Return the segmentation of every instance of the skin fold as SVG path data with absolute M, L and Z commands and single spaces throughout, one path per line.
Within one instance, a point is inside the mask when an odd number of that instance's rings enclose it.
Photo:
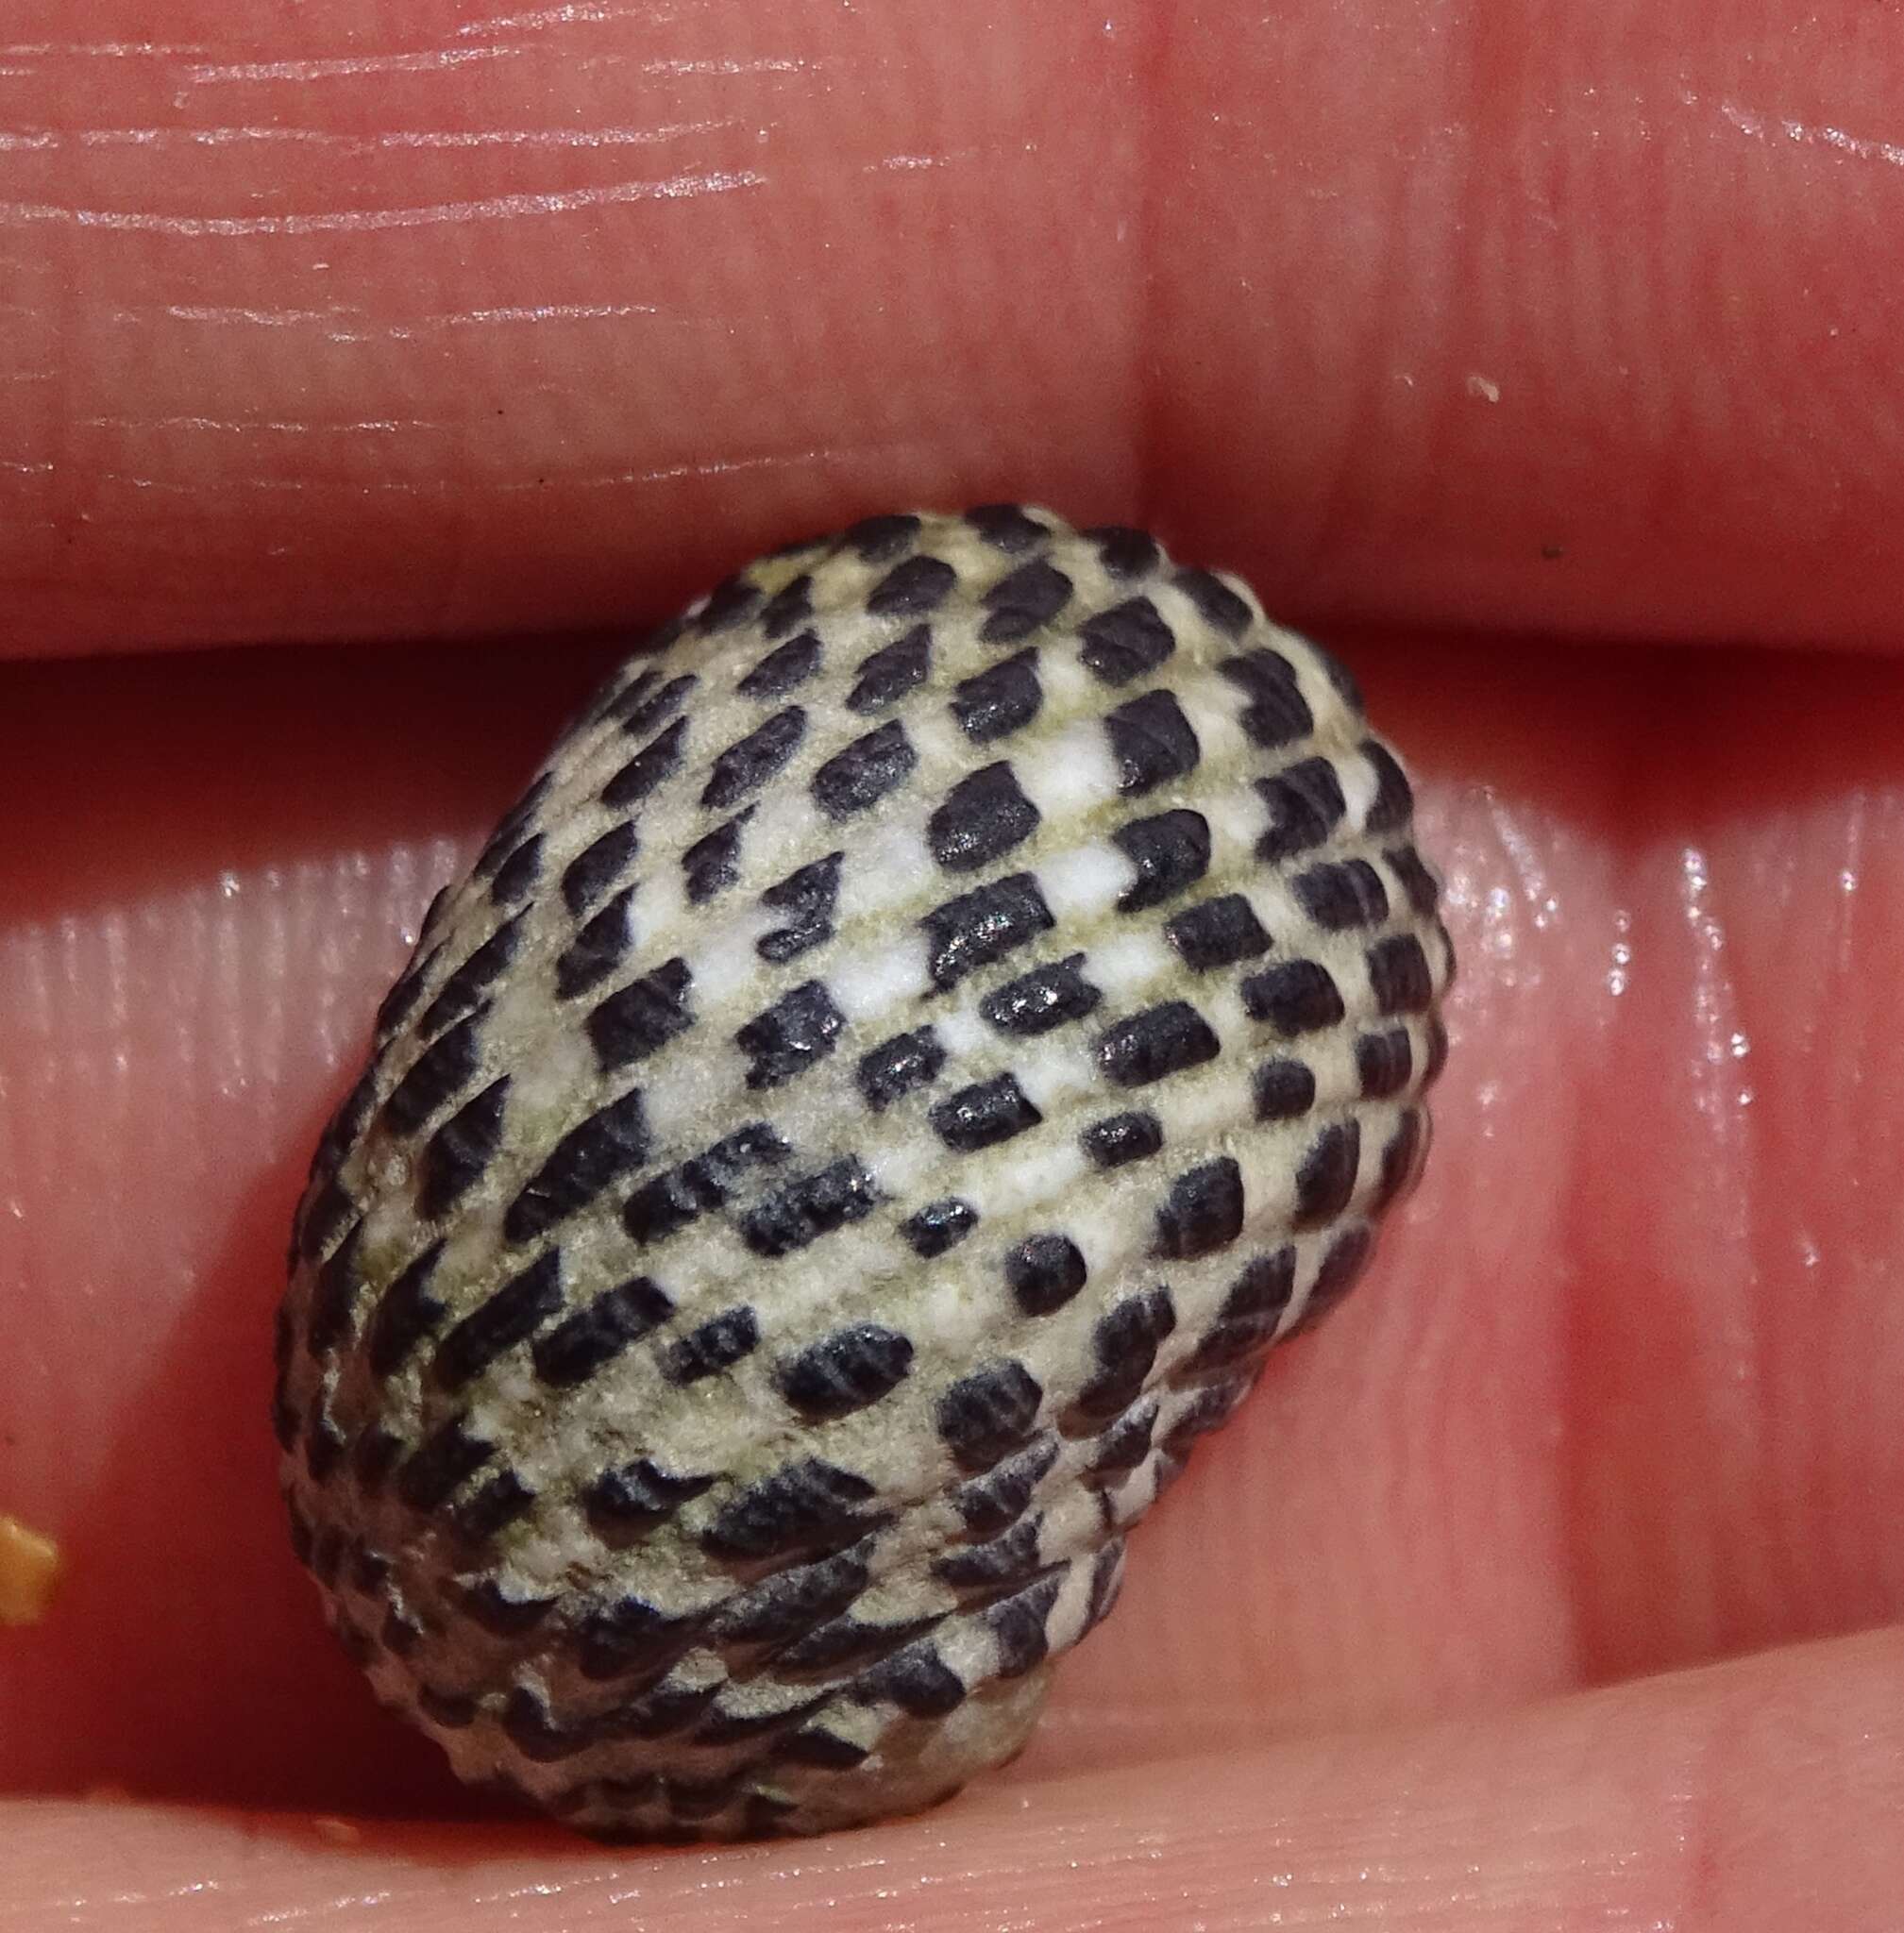
M 1300 4 L 1273 12 L 981 0 L 953 39 L 926 5 L 321 5 L 235 18 L 226 5 L 9 8 L 0 68 L 0 1508 L 59 1538 L 68 1572 L 46 1621 L 0 1641 L 0 1928 L 251 1925 L 1181 1928 L 1896 1928 L 1904 1787 L 1900 1228 L 1904 1060 L 1892 997 L 1904 929 L 1904 566 L 1897 333 L 1904 36 L 1888 11 Z M 1259 1392 L 1136 1538 L 1123 1605 L 1064 1669 L 1039 1737 L 1012 1770 L 925 1818 L 800 1847 L 612 1855 L 483 1808 L 369 1702 L 286 1552 L 263 1405 L 285 1230 L 308 1153 L 433 888 L 466 860 L 578 699 L 652 618 L 754 549 L 876 508 L 1008 495 L 1157 527 L 1185 557 L 1238 569 L 1349 660 L 1415 772 L 1461 966 L 1428 1175 L 1340 1315 L 1272 1359 Z

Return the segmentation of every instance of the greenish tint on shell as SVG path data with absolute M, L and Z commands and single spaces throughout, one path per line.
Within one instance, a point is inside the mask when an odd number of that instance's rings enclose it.
M 1264 616 L 1238 580 L 1175 566 L 1139 532 L 1073 530 L 1047 513 L 997 506 L 964 517 L 888 516 L 749 565 L 627 664 L 568 733 L 467 876 L 432 905 L 413 962 L 380 1012 L 372 1059 L 323 1138 L 297 1219 L 274 1409 L 295 1546 L 379 1696 L 438 1738 L 464 1778 L 503 1783 L 585 1831 L 640 1837 L 816 1830 L 919 1807 L 1017 1751 L 1033 1724 L 1053 1661 L 1111 1609 L 1129 1529 L 1251 1387 L 1268 1346 L 1313 1321 L 1364 1268 L 1377 1218 L 1420 1169 L 1451 958 L 1431 873 L 1412 848 L 1408 785 L 1339 665 Z

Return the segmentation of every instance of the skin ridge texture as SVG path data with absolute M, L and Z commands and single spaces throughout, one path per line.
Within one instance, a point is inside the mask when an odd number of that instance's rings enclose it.
M 958 516 L 886 515 L 753 563 L 672 623 L 599 692 L 462 881 L 440 896 L 379 1018 L 371 1059 L 322 1137 L 296 1219 L 272 1406 L 294 1538 L 341 1641 L 387 1704 L 439 1740 L 463 1777 L 503 1785 L 587 1832 L 639 1838 L 820 1830 L 929 1804 L 1020 1747 L 1056 1658 L 1111 1610 L 1129 1531 L 1250 1389 L 1267 1349 L 1323 1316 L 1365 1269 L 1378 1219 L 1420 1171 L 1452 958 L 1401 764 L 1371 732 L 1353 681 L 1323 651 L 1272 625 L 1236 580 L 1175 565 L 1140 531 L 1071 529 L 1048 513 L 995 504 Z

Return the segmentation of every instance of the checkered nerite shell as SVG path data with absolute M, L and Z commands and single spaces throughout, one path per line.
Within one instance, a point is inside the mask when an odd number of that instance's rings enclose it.
M 321 1584 L 335 1632 L 384 1699 L 440 1740 L 463 1777 L 501 1782 L 587 1831 L 645 1837 L 816 1830 L 921 1806 L 1016 1751 L 1033 1723 L 1053 1661 L 1110 1610 L 1129 1529 L 1251 1387 L 1268 1346 L 1314 1321 L 1364 1269 L 1377 1216 L 1413 1180 L 1427 1143 L 1422 1095 L 1445 1051 L 1436 1006 L 1453 967 L 1433 877 L 1410 842 L 1410 788 L 1338 664 L 1266 619 L 1237 580 L 1171 565 L 1151 538 L 1001 505 L 956 517 L 889 515 L 752 563 L 664 631 L 573 727 L 463 880 L 430 908 L 413 960 L 381 1008 L 372 1060 L 323 1137 L 297 1219 L 274 1409 L 296 1552 Z

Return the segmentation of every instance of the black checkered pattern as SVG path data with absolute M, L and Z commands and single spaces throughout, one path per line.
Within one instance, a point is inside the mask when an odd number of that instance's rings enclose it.
M 295 1536 L 348 1652 L 477 1778 L 503 1781 L 588 1831 L 646 1837 L 814 1829 L 925 1803 L 1016 1747 L 1034 1716 L 1048 1665 L 1110 1609 L 1128 1530 L 1250 1387 L 1268 1346 L 1313 1322 L 1363 1270 L 1378 1217 L 1419 1169 L 1451 960 L 1432 873 L 1410 844 L 1410 790 L 1339 665 L 1265 620 L 1240 584 L 1172 563 L 1141 532 L 1070 529 L 1042 511 L 991 505 L 962 517 L 885 516 L 757 563 L 721 586 L 611 681 L 424 928 L 413 964 L 380 1009 L 373 1058 L 321 1141 L 296 1226 L 274 1410 Z

